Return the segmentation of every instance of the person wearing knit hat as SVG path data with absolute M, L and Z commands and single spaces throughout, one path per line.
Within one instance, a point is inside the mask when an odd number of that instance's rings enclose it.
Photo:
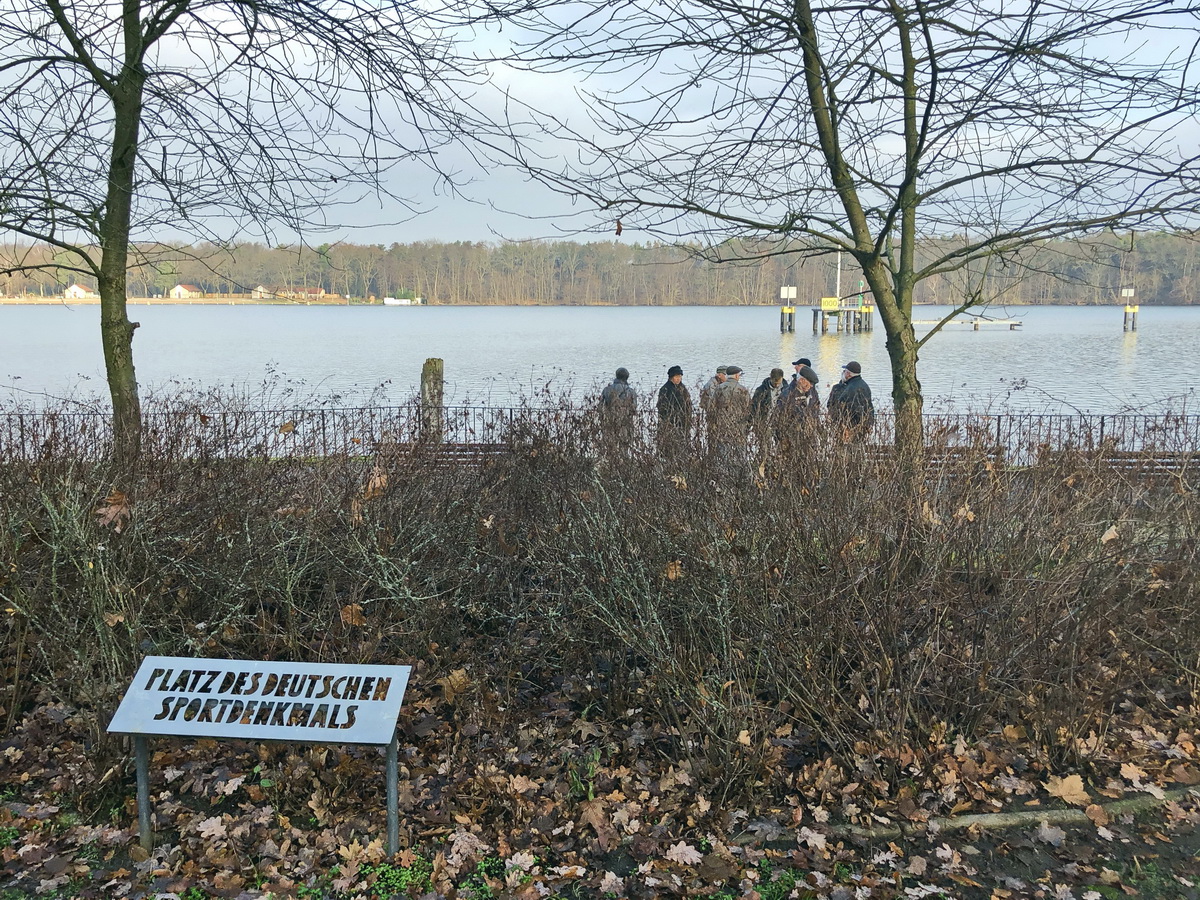
M 690 434 L 692 415 L 692 403 L 689 391 L 683 383 L 683 369 L 676 364 L 668 369 L 667 380 L 659 390 L 657 400 L 658 424 L 657 437 L 660 450 L 665 456 L 673 456 L 681 452 L 686 447 Z

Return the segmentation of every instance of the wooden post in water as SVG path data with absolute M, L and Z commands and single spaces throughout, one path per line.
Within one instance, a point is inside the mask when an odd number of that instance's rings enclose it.
M 421 438 L 425 441 L 440 443 L 443 439 L 444 428 L 443 417 L 444 387 L 444 361 L 439 358 L 428 358 L 422 368 L 420 392 L 421 412 Z
M 1127 332 L 1137 330 L 1137 317 L 1139 309 L 1139 305 L 1133 304 L 1126 304 L 1124 308 L 1124 315 L 1123 330 Z

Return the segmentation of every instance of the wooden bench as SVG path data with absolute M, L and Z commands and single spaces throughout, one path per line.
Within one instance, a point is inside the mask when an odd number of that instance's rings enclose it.
M 927 470 L 934 473 L 943 472 L 950 474 L 964 474 L 973 470 L 998 471 L 1004 466 L 1005 456 L 1003 448 L 996 446 L 928 446 L 925 451 L 925 461 Z M 867 458 L 877 464 L 895 464 L 895 446 L 873 444 L 866 446 Z
M 1137 477 L 1146 477 L 1157 480 L 1180 479 L 1186 482 L 1195 479 L 1200 470 L 1200 451 L 1170 451 L 1151 449 L 1128 451 L 1105 447 L 1092 450 L 1041 450 L 1038 455 L 1039 464 L 1068 465 L 1073 464 L 1081 468 L 1095 469 L 1099 472 Z
M 377 454 L 390 459 L 407 458 L 434 469 L 481 468 L 510 454 L 513 450 L 508 444 L 484 442 L 459 443 L 439 442 L 418 442 L 414 443 L 381 443 L 376 448 Z

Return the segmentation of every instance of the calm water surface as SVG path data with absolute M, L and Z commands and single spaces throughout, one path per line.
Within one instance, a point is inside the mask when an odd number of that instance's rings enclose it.
M 633 383 L 645 392 L 657 390 L 671 364 L 682 364 L 688 385 L 700 384 L 718 364 L 736 364 L 747 370 L 742 381 L 753 389 L 775 365 L 791 374 L 790 360 L 809 356 L 822 377 L 822 395 L 844 362 L 857 358 L 881 408 L 890 405 L 890 377 L 882 327 L 877 320 L 874 333 L 812 335 L 809 309 L 797 308 L 797 334 L 780 335 L 778 307 L 498 307 L 281 307 L 131 306 L 131 318 L 141 323 L 134 344 L 139 380 L 148 391 L 174 391 L 179 386 L 262 391 L 273 405 L 297 401 L 347 404 L 402 401 L 413 395 L 426 357 L 444 358 L 448 402 L 506 405 L 521 397 L 536 398 L 546 392 L 583 397 L 608 381 L 617 365 L 629 367 Z M 1142 307 L 1136 334 L 1122 331 L 1122 307 L 1034 307 L 992 311 L 992 316 L 1021 318 L 1023 328 L 950 326 L 922 349 L 919 373 L 930 404 L 937 409 L 1115 413 L 1129 411 L 1200 410 L 1200 307 Z M 31 400 L 105 393 L 97 306 L 0 306 L 0 395 Z M 921 307 L 916 319 L 936 320 L 943 308 Z

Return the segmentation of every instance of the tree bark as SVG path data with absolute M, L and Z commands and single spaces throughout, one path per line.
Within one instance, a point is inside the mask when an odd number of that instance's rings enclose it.
M 894 326 L 887 326 L 887 336 L 886 346 L 891 364 L 892 378 L 892 395 L 895 419 L 895 447 L 901 464 L 918 468 L 922 458 L 924 446 L 923 419 L 923 397 L 921 385 L 917 375 L 918 347 L 910 317 L 904 317 L 905 321 Z
M 127 313 L 127 275 L 132 210 L 145 78 L 141 63 L 140 27 L 137 2 L 125 2 L 124 7 L 126 46 L 126 62 L 118 76 L 108 87 L 114 112 L 114 125 L 104 214 L 98 231 L 101 253 L 98 287 L 101 301 L 101 328 L 107 380 L 113 409 L 113 457 L 119 473 L 129 474 L 141 453 L 141 409 L 132 351 L 133 334 L 139 323 L 130 322 Z

